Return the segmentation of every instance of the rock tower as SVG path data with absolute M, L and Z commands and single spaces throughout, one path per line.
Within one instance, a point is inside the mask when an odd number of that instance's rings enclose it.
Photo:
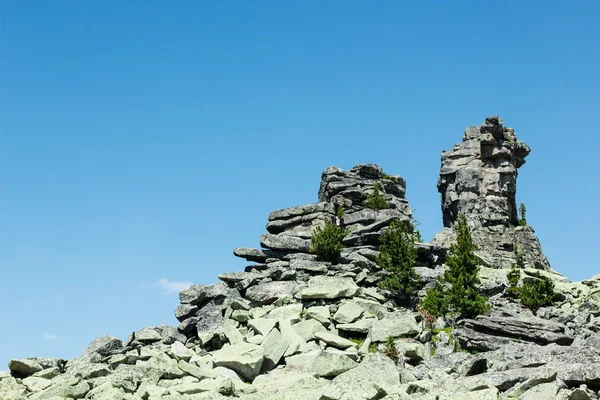
M 435 237 L 434 242 L 448 247 L 454 239 L 451 228 L 461 212 L 466 216 L 472 231 L 474 240 L 479 249 L 478 254 L 488 266 L 496 268 L 508 268 L 514 262 L 515 244 L 523 249 L 525 262 L 530 267 L 545 270 L 551 269 L 531 226 L 519 226 L 516 203 L 518 169 L 522 166 L 531 150 L 525 143 L 517 139 L 514 129 L 503 126 L 502 120 L 496 116 L 487 117 L 481 126 L 470 126 L 463 134 L 462 143 L 456 144 L 451 151 L 442 151 L 440 175 L 437 186 L 441 195 L 444 230 Z

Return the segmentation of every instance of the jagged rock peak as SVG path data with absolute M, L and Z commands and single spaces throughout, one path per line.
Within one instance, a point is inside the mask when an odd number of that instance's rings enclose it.
M 442 151 L 440 176 L 437 187 L 442 196 L 443 223 L 446 228 L 452 226 L 461 212 L 475 224 L 481 226 L 518 224 L 516 204 L 516 189 L 517 169 L 525 163 L 525 158 L 530 152 L 530 147 L 517 139 L 514 130 L 503 126 L 500 118 L 496 116 L 486 118 L 482 126 L 474 126 L 467 128 L 463 136 L 463 142 L 455 145 L 452 151 Z
M 525 143 L 517 139 L 514 129 L 504 126 L 502 119 L 497 116 L 490 116 L 479 126 L 468 127 L 463 134 L 462 142 L 455 145 L 452 150 L 442 152 L 440 175 L 437 186 L 441 196 L 444 228 L 452 227 L 461 213 L 465 215 L 473 231 L 475 242 L 479 247 L 485 261 L 492 267 L 508 267 L 514 260 L 514 242 L 524 249 L 525 260 L 533 267 L 546 270 L 551 269 L 532 228 L 528 226 L 515 228 L 518 224 L 516 200 L 518 170 L 525 162 L 525 157 L 532 151 Z M 439 243 L 449 245 L 453 239 L 447 230 L 434 239 Z

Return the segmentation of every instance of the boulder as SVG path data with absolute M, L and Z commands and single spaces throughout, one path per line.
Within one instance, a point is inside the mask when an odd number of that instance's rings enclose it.
M 277 324 L 277 321 L 275 320 L 264 318 L 256 318 L 248 321 L 248 327 L 252 328 L 255 332 L 261 335 L 266 336 L 272 331 Z
M 385 342 L 388 337 L 397 337 L 416 336 L 421 330 L 421 329 L 414 316 L 410 313 L 396 312 L 394 313 L 389 313 L 385 318 L 374 321 L 369 333 L 369 336 L 373 342 Z
M 329 307 L 327 306 L 314 306 L 306 309 L 306 319 L 315 319 L 326 327 L 330 325 L 331 321 L 330 320 L 331 317 Z
M 461 322 L 460 328 L 456 330 L 456 337 L 465 348 L 470 348 L 481 351 L 491 350 L 500 347 L 508 342 L 508 338 L 512 338 L 522 340 L 543 344 L 556 343 L 560 345 L 570 345 L 574 339 L 565 333 L 565 325 L 545 320 L 537 317 L 505 317 L 496 315 L 491 317 L 485 316 L 479 316 L 475 319 L 465 320 Z
M 324 276 L 315 276 L 310 279 L 308 283 L 308 287 L 300 292 L 300 297 L 303 299 L 334 299 L 339 298 L 352 297 L 357 294 L 359 288 L 351 278 Z
M 277 250 L 291 251 L 298 252 L 309 252 L 310 248 L 310 240 L 297 237 L 289 235 L 281 234 L 277 235 L 267 234 L 262 234 L 260 242 L 261 246 L 268 249 Z
M 142 343 L 152 343 L 157 342 L 162 340 L 162 337 L 155 329 L 147 327 L 135 332 L 134 336 L 136 340 Z
M 326 332 L 325 328 L 322 324 L 315 320 L 303 320 L 296 324 L 292 325 L 293 328 L 298 335 L 305 341 L 313 340 L 317 337 L 314 335 L 318 332 Z
M 213 303 L 211 302 L 200 310 L 197 315 L 198 319 L 196 323 L 196 332 L 197 336 L 203 344 L 210 342 L 214 337 L 223 333 L 223 326 L 225 322 L 221 309 Z
M 14 359 L 9 362 L 8 366 L 11 372 L 17 375 L 25 377 L 29 376 L 39 371 L 43 370 L 43 368 L 36 358 L 28 358 L 19 360 Z
M 336 335 L 329 332 L 318 331 L 314 333 L 314 337 L 319 340 L 326 343 L 331 346 L 340 349 L 345 349 L 353 347 L 357 347 L 355 343 L 349 340 Z
M 263 362 L 264 354 L 264 349 L 259 346 L 246 343 L 240 343 L 235 345 L 225 345 L 222 349 L 218 350 L 213 353 L 213 359 L 215 366 L 221 366 L 226 367 L 234 371 L 241 377 L 251 382 L 259 374 Z
M 357 363 L 347 355 L 343 353 L 326 350 L 318 353 L 310 368 L 310 372 L 318 376 L 323 377 L 332 378 L 352 369 L 357 367 Z
M 332 318 L 338 323 L 343 324 L 348 324 L 354 322 L 360 318 L 363 314 L 363 308 L 357 304 L 352 302 L 347 302 L 342 304 Z
M 278 329 L 272 329 L 260 346 L 264 349 L 264 361 L 262 367 L 263 371 L 268 371 L 274 369 L 288 349 L 290 342 L 286 336 L 281 333 Z
M 262 305 L 271 304 L 280 299 L 287 298 L 291 299 L 296 288 L 296 283 L 291 281 L 274 281 L 270 282 L 264 282 L 247 289 L 245 296 L 246 299 L 257 305 Z
M 337 376 L 332 380 L 332 384 L 326 393 L 329 398 L 373 399 L 382 398 L 391 389 L 400 385 L 399 375 L 395 364 L 391 359 L 379 353 L 369 354 L 354 368 Z

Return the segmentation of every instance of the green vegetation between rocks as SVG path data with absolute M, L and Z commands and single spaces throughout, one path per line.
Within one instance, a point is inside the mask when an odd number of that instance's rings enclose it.
M 552 304 L 555 295 L 554 284 L 550 278 L 544 276 L 523 282 L 522 286 L 518 286 L 521 279 L 521 269 L 525 268 L 523 253 L 523 249 L 515 244 L 515 261 L 507 275 L 507 279 L 509 284 L 505 292 L 509 298 L 515 300 L 519 299 L 522 305 L 533 309 Z
M 445 333 L 451 334 L 453 330 L 453 328 L 451 327 L 447 327 L 443 328 L 436 328 L 432 329 L 432 335 L 437 335 L 442 332 L 447 332 Z
M 526 213 L 526 207 L 524 203 L 520 203 L 519 210 L 519 215 L 518 222 L 519 226 L 527 226 Z
M 349 337 L 348 339 L 357 345 L 357 348 L 361 348 L 365 341 L 365 339 L 363 338 L 355 338 Z M 376 343 L 372 343 L 369 345 L 368 352 L 371 353 L 375 353 L 377 350 L 377 345 Z
M 390 175 L 384 172 L 382 174 L 382 179 L 386 179 L 391 181 L 397 184 L 399 183 L 399 182 L 398 178 Z
M 344 247 L 342 243 L 343 238 L 348 234 L 348 230 L 341 227 L 328 220 L 324 228 L 318 227 L 316 228 L 311 237 L 311 251 L 316 254 L 319 260 L 326 261 L 335 262 L 339 256 L 341 251 Z
M 438 316 L 450 317 L 454 320 L 464 318 L 471 318 L 488 311 L 490 307 L 485 298 L 479 292 L 477 286 L 480 282 L 478 276 L 480 260 L 474 253 L 476 249 L 465 215 L 460 214 L 454 227 L 457 234 L 457 241 L 451 245 L 449 256 L 446 264 L 448 268 L 440 280 L 435 283 L 434 287 L 428 290 L 421 305 L 433 315 Z
M 394 337 L 390 336 L 386 339 L 386 341 L 384 345 L 384 354 L 395 362 L 397 363 L 399 359 L 400 356 L 397 348 L 395 344 L 395 340 Z
M 454 344 L 454 338 L 452 334 L 453 329 L 450 327 L 446 328 L 442 328 L 436 329 L 433 332 L 431 340 L 433 344 L 437 343 L 439 333 L 443 332 L 447 333 L 449 338 L 448 343 L 449 345 L 453 346 Z
M 391 223 L 389 227 L 380 238 L 381 245 L 379 249 L 379 254 L 376 259 L 377 264 L 381 266 L 384 273 L 382 280 L 379 283 L 379 287 L 389 290 L 395 293 L 405 295 L 409 297 L 415 295 L 419 284 L 419 277 L 416 273 L 414 267 L 417 256 L 417 251 L 414 244 L 416 239 L 415 233 L 411 233 L 408 223 L 397 218 Z
M 380 182 L 376 181 L 373 186 L 373 191 L 367 198 L 365 203 L 366 207 L 376 210 L 391 208 L 389 204 L 384 197 L 380 192 L 381 190 L 381 186 Z
M 543 276 L 538 279 L 524 282 L 520 289 L 519 294 L 520 300 L 523 305 L 530 308 L 536 309 L 540 307 L 552 304 L 553 299 L 555 295 L 554 284 L 549 278 Z
M 507 279 L 509 284 L 506 290 L 507 296 L 512 299 L 517 299 L 519 296 L 520 287 L 519 289 L 518 284 L 521 277 L 521 273 L 514 263 L 510 270 L 507 274 Z
M 518 246 L 515 241 L 514 249 L 515 247 L 515 263 L 513 263 L 510 270 L 507 274 L 507 278 L 509 285 L 506 290 L 506 292 L 509 298 L 516 299 L 519 297 L 519 293 L 520 289 L 518 285 L 521 277 L 521 273 L 520 269 L 524 268 L 524 262 L 523 251 L 522 247 Z

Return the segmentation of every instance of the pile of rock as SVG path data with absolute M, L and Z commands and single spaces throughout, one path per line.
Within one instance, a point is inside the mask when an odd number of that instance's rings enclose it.
M 126 343 L 112 337 L 99 338 L 77 359 L 67 362 L 56 359 L 27 359 L 10 361 L 11 374 L 0 375 L 0 397 L 4 400 L 44 399 L 59 400 L 71 399 L 116 400 L 162 399 L 166 400 L 239 398 L 252 400 L 337 399 L 497 399 L 501 398 L 530 399 L 597 399 L 596 392 L 600 386 L 600 334 L 574 338 L 566 325 L 536 317 L 526 310 L 513 316 L 508 308 L 491 316 L 464 321 L 449 335 L 441 331 L 432 342 L 430 331 L 417 322 L 417 315 L 408 310 L 390 310 L 377 301 L 338 292 L 340 297 L 274 306 L 239 307 L 232 301 L 224 319 L 220 349 L 212 350 L 185 338 L 175 330 L 167 327 L 145 328 L 132 334 Z M 384 354 L 384 341 L 390 336 L 395 337 L 394 346 L 399 350 L 400 359 L 394 362 Z M 210 286 L 181 292 L 182 299 L 196 301 L 211 290 Z M 468 350 L 480 350 L 480 354 L 457 351 L 452 339 Z
M 487 117 L 482 126 L 472 126 L 466 129 L 462 143 L 456 144 L 450 152 L 442 152 L 440 176 L 437 187 L 442 197 L 443 224 L 446 229 L 437 235 L 433 242 L 442 245 L 449 246 L 454 239 L 451 228 L 461 213 L 465 215 L 472 230 L 474 242 L 479 247 L 479 255 L 486 265 L 495 268 L 509 268 L 515 261 L 515 243 L 523 248 L 525 263 L 532 268 L 550 270 L 550 266 L 533 231 L 530 226 L 519 226 L 516 203 L 517 171 L 525 162 L 525 158 L 530 152 L 530 148 L 516 137 L 514 129 L 505 127 L 498 116 Z
M 270 213 L 266 227 L 269 233 L 262 235 L 260 242 L 263 249 L 238 248 L 233 251 L 235 255 L 254 263 L 241 272 L 222 274 L 218 277 L 224 282 L 207 287 L 196 285 L 181 294 L 181 305 L 176 311 L 176 316 L 180 322 L 179 331 L 206 348 L 217 349 L 225 342 L 225 326 L 230 317 L 240 325 L 245 335 L 253 335 L 256 329 L 247 329 L 248 313 L 251 308 L 271 305 L 280 306 L 290 304 L 299 314 L 303 305 L 310 307 L 317 305 L 324 307 L 336 306 L 343 299 L 354 298 L 366 308 L 383 305 L 394 307 L 376 287 L 379 268 L 375 262 L 380 237 L 393 220 L 400 219 L 412 225 L 411 209 L 405 197 L 405 183 L 401 176 L 387 176 L 380 167 L 370 164 L 356 166 L 347 172 L 332 166 L 323 172 L 319 193 L 320 202 L 276 211 Z M 345 246 L 337 263 L 319 261 L 310 248 L 311 236 L 316 227 L 324 227 L 327 221 L 343 226 L 351 232 L 342 240 Z M 445 248 L 419 243 L 419 269 L 424 277 L 432 277 L 444 259 Z M 376 210 L 365 207 L 365 203 L 377 181 L 388 208 Z M 361 333 L 365 335 L 369 329 L 363 328 Z M 343 215 L 337 211 L 343 206 Z

